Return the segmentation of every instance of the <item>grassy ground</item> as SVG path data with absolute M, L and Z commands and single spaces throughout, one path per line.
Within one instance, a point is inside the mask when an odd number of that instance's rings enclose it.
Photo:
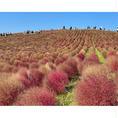
M 98 56 L 100 62 L 103 63 L 104 63 L 105 60 L 101 53 L 95 48 L 95 51 Z
M 57 98 L 57 105 L 62 106 L 75 106 L 75 104 L 73 98 L 74 94 L 73 96 L 74 92 L 74 88 L 76 85 L 78 80 L 80 80 L 80 76 L 78 75 L 74 77 L 73 76 L 72 80 L 69 85 L 66 86 L 67 92 L 63 94 L 58 95 Z

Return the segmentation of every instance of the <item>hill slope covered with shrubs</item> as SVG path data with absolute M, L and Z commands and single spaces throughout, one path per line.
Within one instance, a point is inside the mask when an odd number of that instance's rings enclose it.
M 79 105 L 108 106 L 114 106 L 118 105 L 118 32 L 109 31 L 91 30 L 82 30 L 76 29 L 74 30 L 57 30 L 41 31 L 39 35 L 39 33 L 28 34 L 20 33 L 15 33 L 10 36 L 0 37 L 0 105 L 37 105 L 57 105 L 61 106 L 68 105 Z

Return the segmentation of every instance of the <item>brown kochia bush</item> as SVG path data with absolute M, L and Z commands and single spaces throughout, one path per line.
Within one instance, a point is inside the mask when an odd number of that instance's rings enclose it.
M 112 80 L 108 79 L 107 76 L 99 75 L 99 74 L 96 76 L 91 75 L 91 72 L 90 74 L 82 76 L 82 78 L 78 84 L 76 86 L 74 92 L 74 97 L 75 101 L 77 104 L 78 105 L 96 106 L 107 106 L 114 105 L 118 104 L 116 102 L 116 89 L 114 84 Z
M 73 76 L 74 76 L 80 73 L 82 65 L 82 60 L 77 59 L 77 57 L 73 57 L 73 58 L 68 59 L 70 60 L 65 61 L 65 63 L 61 64 L 57 67 L 57 69 L 62 71 L 66 73 L 68 76 L 70 80 Z
M 114 72 L 118 71 L 118 56 L 112 55 L 110 56 L 108 56 L 105 61 L 105 63 L 108 67 L 110 70 L 110 71 Z
M 118 101 L 118 73 L 117 71 L 115 78 L 114 77 L 114 82 L 116 86 L 116 90 L 117 98 L 117 103 Z
M 27 90 L 23 91 L 23 93 L 19 94 L 17 98 L 15 103 L 12 105 L 23 106 L 35 106 L 33 105 L 38 106 L 50 106 L 55 105 L 56 101 L 55 95 L 46 89 L 44 88 L 34 87 L 32 88 L 31 88 Z
M 62 64 L 60 64 L 57 69 L 61 71 L 62 71 L 68 75 L 69 79 L 73 77 L 75 74 L 74 69 L 70 66 L 64 63 Z
M 102 64 L 95 64 L 97 65 L 92 65 L 88 67 L 84 70 L 83 69 L 82 76 L 83 78 L 90 77 L 94 78 L 95 76 L 95 78 L 98 77 L 108 77 L 108 79 L 111 79 L 111 77 L 108 69 L 107 66 L 106 66 Z
M 15 79 L 21 82 L 26 88 L 28 88 L 32 86 L 40 86 L 42 84 L 42 80 L 44 76 L 44 74 L 36 69 L 33 69 L 29 70 L 22 68 L 24 69 L 21 69 L 18 73 L 18 75 L 17 73 L 15 78 L 17 78 Z
M 42 65 L 39 67 L 39 71 L 46 75 L 53 70 L 57 69 L 56 68 L 56 65 L 50 62 L 48 63 L 44 64 L 46 65 Z
M 82 71 L 81 72 L 87 68 L 88 67 L 92 65 L 100 64 L 100 62 L 98 56 L 96 54 L 92 53 L 92 54 L 85 58 L 83 62 L 82 63 Z
M 115 55 L 113 56 L 116 56 L 116 53 L 114 52 L 109 52 L 107 55 L 107 57 Z
M 78 64 L 82 63 L 80 62 L 81 61 L 77 59 L 77 57 L 71 57 L 67 59 L 64 64 L 66 64 L 71 67 L 73 72 L 73 76 L 77 75 L 78 73 L 78 66 L 77 68 Z
M 9 79 L 2 79 L 0 82 L 0 105 L 11 105 L 14 101 L 19 93 L 23 90 L 24 90 L 24 86 L 19 82 L 18 81 L 11 78 L 7 78 Z

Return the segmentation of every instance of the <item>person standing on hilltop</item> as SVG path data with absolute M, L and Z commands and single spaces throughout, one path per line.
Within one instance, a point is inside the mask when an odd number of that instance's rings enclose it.
M 117 28 L 117 33 L 118 31 L 118 26 Z
M 100 30 L 102 30 L 102 26 L 101 25 Z

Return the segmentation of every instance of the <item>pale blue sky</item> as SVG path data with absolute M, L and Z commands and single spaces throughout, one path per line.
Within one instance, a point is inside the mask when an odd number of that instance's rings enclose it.
M 46 29 L 44 30 L 55 29 L 59 28 L 58 29 L 62 28 L 62 26 L 66 26 L 66 28 L 69 28 L 70 26 L 75 27 L 77 27 L 81 29 L 85 29 L 88 25 L 92 27 L 92 29 L 94 25 L 95 26 L 100 27 L 101 26 L 106 28 L 107 31 L 110 27 L 110 30 L 116 30 L 116 28 L 118 25 L 118 13 L 116 12 L 0 12 L 0 32 L 23 32 L 26 30 L 41 30 Z

